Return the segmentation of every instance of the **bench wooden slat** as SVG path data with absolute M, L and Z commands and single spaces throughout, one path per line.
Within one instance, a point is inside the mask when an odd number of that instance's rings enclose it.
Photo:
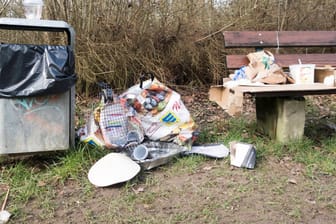
M 329 47 L 336 46 L 336 31 L 223 31 L 224 39 L 224 43 L 226 48 L 235 48 L 266 47 Z
M 324 85 L 321 83 L 316 83 L 314 84 L 297 85 L 293 84 L 279 85 L 261 86 L 255 87 L 257 86 L 239 86 L 232 88 L 232 91 L 239 91 L 243 93 L 244 94 L 249 94 L 253 95 L 257 97 L 268 97 L 291 96 L 298 96 L 311 95 L 336 94 L 336 87 L 328 86 Z
M 314 64 L 317 66 L 321 66 L 330 65 L 335 67 L 336 65 L 336 54 L 275 54 L 274 56 L 276 60 L 276 63 L 280 66 L 286 68 L 290 65 L 294 64 L 298 64 L 298 60 L 300 59 L 302 63 L 307 64 Z M 249 62 L 248 58 L 244 55 L 228 55 L 226 56 L 227 68 L 230 69 L 236 69 L 248 64 Z

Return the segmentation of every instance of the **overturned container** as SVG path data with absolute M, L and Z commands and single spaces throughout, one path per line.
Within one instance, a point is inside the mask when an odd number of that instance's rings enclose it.
M 230 142 L 230 162 L 232 166 L 240 167 L 245 168 L 252 169 L 255 167 L 256 157 L 256 150 L 254 145 L 246 143 L 240 142 Z
M 1 43 L 0 48 L 0 120 L 1 124 L 0 131 L 0 154 L 11 154 L 63 150 L 69 149 L 74 144 L 75 136 L 74 122 L 75 86 L 76 79 L 75 70 L 74 45 L 74 31 L 72 27 L 65 22 L 61 21 L 5 18 L 0 18 L 0 29 L 13 30 L 52 32 L 61 32 L 66 33 L 68 44 L 62 45 L 41 45 L 29 44 Z

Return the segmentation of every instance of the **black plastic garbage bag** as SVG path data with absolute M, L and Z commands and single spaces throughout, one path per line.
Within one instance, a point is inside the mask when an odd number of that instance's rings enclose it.
M 0 44 L 0 97 L 6 97 L 31 96 L 62 93 L 68 91 L 71 87 L 75 85 L 77 78 L 75 72 L 75 60 L 73 51 L 70 46 L 42 45 L 5 44 Z

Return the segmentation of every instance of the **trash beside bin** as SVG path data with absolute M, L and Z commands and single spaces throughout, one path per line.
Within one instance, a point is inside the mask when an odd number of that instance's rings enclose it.
M 1 124 L 0 131 L 0 154 L 9 154 L 65 150 L 74 145 L 75 133 L 74 125 L 75 91 L 75 87 L 76 77 L 75 73 L 74 44 L 74 32 L 73 28 L 63 21 L 41 20 L 33 20 L 6 18 L 0 18 L 0 29 L 15 30 L 23 30 L 57 32 L 66 32 L 68 39 L 68 45 L 64 46 L 60 45 L 7 44 L 0 44 L 0 120 Z

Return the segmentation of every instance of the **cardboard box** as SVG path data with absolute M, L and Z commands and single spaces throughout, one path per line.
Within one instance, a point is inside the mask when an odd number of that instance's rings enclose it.
M 329 86 L 336 86 L 335 84 L 335 80 L 336 72 L 335 68 L 330 66 L 326 66 L 322 67 L 316 67 L 315 70 L 315 82 L 322 83 Z
M 238 91 L 234 91 L 230 88 L 226 88 L 222 85 L 218 85 L 216 86 L 211 86 L 209 92 L 209 100 L 215 102 L 226 111 L 229 115 L 234 116 L 238 116 L 242 113 L 243 107 L 243 101 L 244 99 L 243 92 Z

